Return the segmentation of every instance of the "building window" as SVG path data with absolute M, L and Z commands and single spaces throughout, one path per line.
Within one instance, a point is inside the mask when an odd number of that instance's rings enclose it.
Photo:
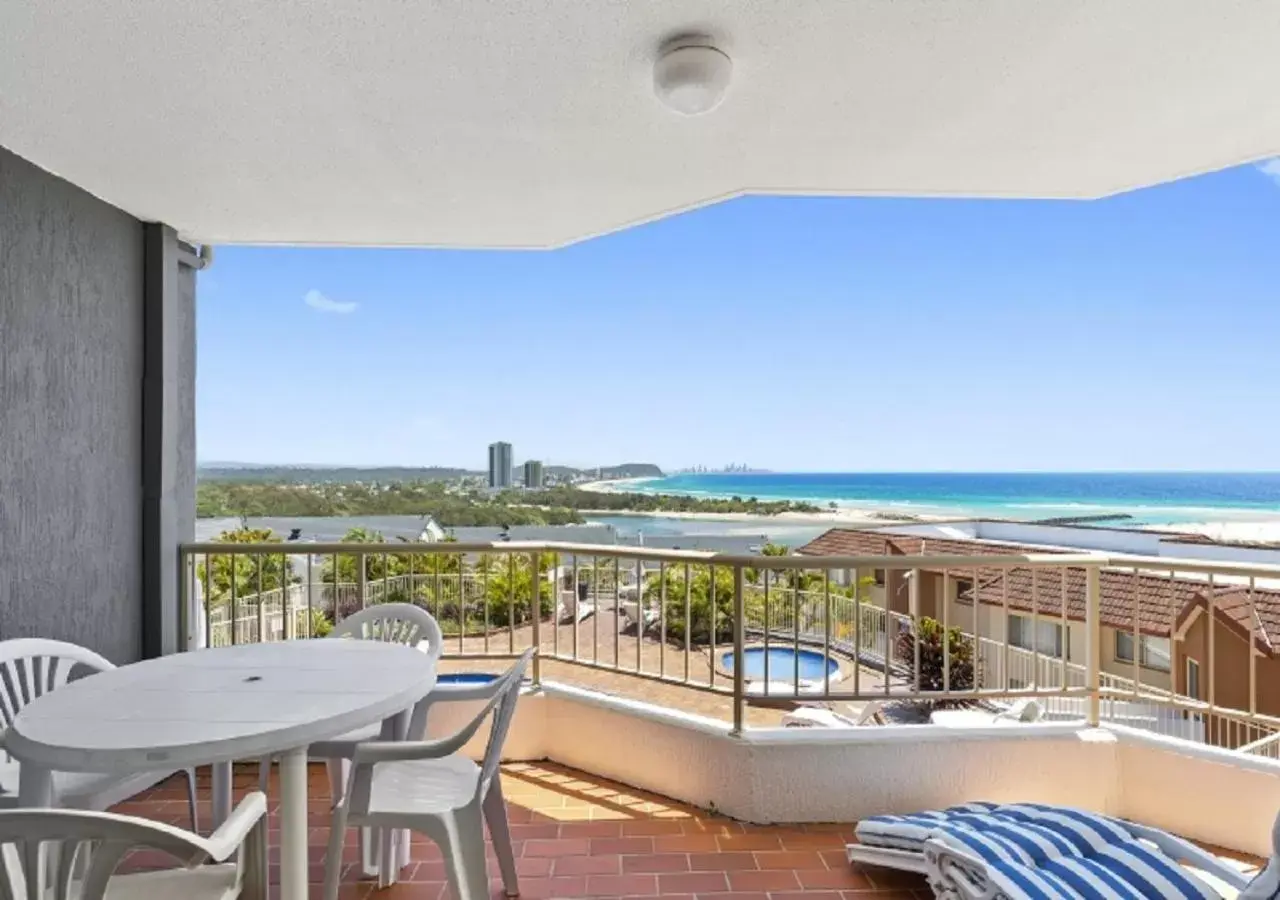
M 1141 640 L 1140 653 L 1140 664 L 1151 669 L 1166 672 L 1171 671 L 1171 654 L 1170 639 L 1157 637 L 1143 636 Z
M 1167 672 L 1171 670 L 1171 646 L 1168 638 L 1139 635 L 1139 665 L 1153 670 Z M 1115 634 L 1115 657 L 1117 661 L 1133 663 L 1134 659 L 1134 640 L 1132 632 L 1117 630 Z
M 1186 660 L 1186 682 L 1185 689 L 1186 695 L 1194 699 L 1200 699 L 1200 670 L 1199 663 L 1195 660 L 1189 657 Z
M 1044 620 L 1038 620 L 1033 634 L 1033 620 L 1029 617 L 1010 615 L 1009 620 L 1009 644 L 1022 649 L 1037 651 L 1042 654 L 1058 657 L 1063 656 L 1063 629 L 1060 623 Z
M 965 578 L 956 578 L 954 580 L 956 591 L 955 597 L 962 597 L 973 588 L 973 580 Z
M 874 585 L 882 587 L 885 585 L 885 569 L 876 569 L 874 572 Z

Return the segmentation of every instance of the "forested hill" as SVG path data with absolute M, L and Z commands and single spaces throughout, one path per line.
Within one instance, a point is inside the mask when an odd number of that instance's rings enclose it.
M 205 481 L 259 482 L 277 484 L 372 483 L 387 484 L 401 482 L 452 481 L 464 478 L 486 476 L 486 471 L 447 467 L 352 467 L 292 466 L 262 466 L 249 464 L 209 463 L 198 466 L 198 480 Z M 649 477 L 663 477 L 663 472 L 658 466 L 648 463 L 626 463 L 595 469 L 583 469 L 553 465 L 544 466 L 544 475 L 561 480 L 569 480 L 599 477 L 605 479 Z

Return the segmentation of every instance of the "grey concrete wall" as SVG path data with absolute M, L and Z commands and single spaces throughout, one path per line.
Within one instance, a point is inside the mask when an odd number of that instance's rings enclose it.
M 143 336 L 143 230 L 137 220 L 0 148 L 0 640 L 28 635 L 56 638 L 87 645 L 118 663 L 136 659 L 141 650 L 141 461 Z
M 143 657 L 158 656 L 179 650 L 184 624 L 180 616 L 178 545 L 192 539 L 194 527 L 194 481 L 195 271 L 179 260 L 184 256 L 174 230 L 160 223 L 143 225 L 144 263 L 144 332 L 145 350 L 142 389 L 142 473 Z
M 171 395 L 172 405 L 170 412 L 176 425 L 169 448 L 174 460 L 171 488 L 172 492 L 174 536 L 179 543 L 193 541 L 196 513 L 197 460 L 196 455 L 195 383 L 197 363 L 196 324 L 197 280 L 195 270 L 180 265 L 178 275 L 178 302 L 173 310 L 171 335 L 176 383 Z

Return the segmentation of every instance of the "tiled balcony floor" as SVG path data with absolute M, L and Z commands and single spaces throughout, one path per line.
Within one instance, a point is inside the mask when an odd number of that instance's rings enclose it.
M 754 827 L 554 764 L 514 764 L 503 767 L 503 786 L 508 799 L 522 898 L 634 897 L 733 900 L 910 900 L 932 896 L 921 878 L 883 869 L 851 869 L 844 857 L 844 845 L 853 831 L 849 824 Z M 440 900 L 448 896 L 443 865 L 435 845 L 415 835 L 411 863 L 396 886 L 378 894 L 373 883 L 358 880 L 358 853 L 354 830 L 348 837 L 341 900 L 362 900 L 374 894 L 385 900 Z M 173 779 L 120 806 L 116 810 L 182 825 L 187 822 L 183 782 Z M 311 819 L 312 897 L 320 897 L 329 810 L 327 784 L 322 766 L 311 767 Z M 254 767 L 236 771 L 237 797 L 257 784 Z M 491 862 L 493 897 L 502 897 L 496 866 Z M 207 773 L 202 779 L 202 797 L 208 794 Z

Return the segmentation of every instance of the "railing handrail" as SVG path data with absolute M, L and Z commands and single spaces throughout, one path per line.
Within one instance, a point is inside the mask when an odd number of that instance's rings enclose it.
M 1179 573 L 1218 574 L 1236 577 L 1274 579 L 1280 581 L 1280 564 L 1248 563 L 1229 561 L 1212 561 L 1164 556 L 1134 556 L 1121 555 L 1105 557 L 1103 567 L 1129 572 L 1135 569 L 1153 574 L 1166 574 L 1172 571 Z
M 1280 730 L 1273 734 L 1247 744 L 1238 748 L 1239 752 L 1248 754 L 1255 753 L 1259 750 L 1275 745 L 1280 745 Z
M 188 604 L 204 578 L 206 628 L 227 629 L 232 642 L 249 639 L 255 623 L 260 641 L 269 615 L 272 632 L 289 639 L 300 626 L 294 617 L 332 607 L 335 618 L 342 604 L 383 602 L 393 587 L 435 586 L 431 599 L 453 605 L 460 658 L 465 658 L 468 629 L 477 628 L 488 659 L 490 610 L 506 615 L 499 627 L 505 628 L 513 650 L 515 628 L 526 622 L 538 647 L 545 611 L 528 616 L 546 598 L 558 604 L 552 638 L 559 642 L 559 626 L 566 609 L 576 618 L 579 590 L 590 584 L 586 602 L 596 601 L 592 659 L 578 659 L 579 632 L 575 626 L 571 661 L 606 670 L 623 671 L 615 631 L 612 663 L 599 657 L 599 615 L 606 610 L 633 622 L 638 638 L 657 625 L 665 645 L 668 623 L 690 633 L 690 568 L 696 566 L 705 580 L 707 566 L 734 573 L 733 610 L 721 608 L 719 579 L 698 625 L 709 637 L 711 659 L 719 646 L 742 655 L 744 635 L 763 632 L 785 647 L 816 637 L 828 650 L 839 642 L 854 658 L 852 690 L 838 690 L 827 679 L 811 698 L 835 702 L 880 697 L 967 700 L 1032 696 L 1063 699 L 1057 714 L 1069 713 L 1084 698 L 1087 722 L 1099 722 L 1099 703 L 1124 704 L 1123 716 L 1158 717 L 1158 730 L 1169 726 L 1162 712 L 1146 712 L 1164 706 L 1177 718 L 1177 732 L 1208 735 L 1227 721 L 1241 725 L 1230 745 L 1271 749 L 1280 744 L 1280 719 L 1258 712 L 1254 695 L 1257 661 L 1250 656 L 1250 711 L 1215 704 L 1213 626 L 1209 624 L 1208 700 L 1189 698 L 1138 680 L 1136 662 L 1133 678 L 1101 670 L 1101 574 L 1115 572 L 1196 580 L 1203 575 L 1210 590 L 1263 589 L 1258 580 L 1280 580 L 1280 566 L 1098 553 L 1093 551 L 1044 553 L 796 555 L 780 556 L 538 540 L 474 542 L 388 541 L 303 543 L 267 541 L 251 543 L 193 542 L 179 547 L 183 566 L 181 632 L 189 635 Z M 975 608 L 971 634 L 963 628 L 971 620 L 946 614 L 951 602 L 963 602 L 945 589 L 946 577 L 1003 578 L 1005 612 L 1023 614 L 1019 599 L 1008 597 L 1008 581 L 1018 569 L 1085 573 L 1086 656 L 1082 664 L 1066 656 L 1066 646 L 1051 651 L 1014 645 L 1004 625 L 998 634 L 982 634 Z M 909 630 L 919 622 L 920 576 L 911 580 L 910 614 L 889 609 L 889 580 L 875 579 L 885 591 L 882 606 L 864 597 L 859 585 L 873 573 L 943 572 L 941 625 L 958 630 L 973 643 L 973 688 L 956 690 L 950 683 L 949 643 L 943 643 L 943 690 L 921 688 L 919 640 L 914 645 L 915 686 L 903 681 L 902 664 L 912 661 L 895 648 L 904 622 Z M 266 588 L 259 563 L 256 592 L 249 592 L 232 577 L 228 597 L 209 597 L 210 559 L 234 557 L 321 557 L 330 578 L 337 575 L 323 558 L 395 559 L 464 558 L 458 572 L 402 571 L 377 575 L 364 564 L 356 566 L 356 580 L 338 582 L 316 578 L 309 559 L 305 577 Z M 517 619 L 517 589 L 513 578 L 501 589 L 506 596 L 472 596 L 474 584 L 490 585 L 488 567 L 469 573 L 465 557 L 528 557 L 520 565 L 536 574 L 523 588 L 524 619 Z M 742 672 L 716 674 L 714 661 L 706 684 L 694 684 L 689 678 L 690 641 L 686 640 L 683 685 L 733 696 L 735 725 L 741 726 L 744 704 L 749 702 Z M 1035 599 L 1037 579 L 1030 579 L 1034 602 L 1059 600 L 1056 612 L 1040 614 L 1039 621 L 1068 623 L 1066 577 Z M 882 685 L 863 690 L 857 680 L 863 654 L 882 660 Z M 637 643 L 634 675 L 669 680 L 661 660 L 656 674 L 641 671 L 641 645 Z M 630 612 L 622 600 L 620 582 L 635 575 Z M 684 571 L 682 592 L 678 578 L 669 597 L 666 573 Z M 554 569 L 541 566 L 542 554 L 558 554 Z M 785 577 L 788 572 L 819 573 L 818 580 Z M 799 662 L 794 674 L 796 700 L 802 699 Z M 680 592 L 685 594 L 683 627 L 677 617 Z M 727 640 L 716 618 L 734 625 Z M 573 600 L 563 600 L 571 570 Z M 791 694 L 765 691 L 768 697 L 788 700 Z M 557 643 L 549 658 L 564 659 Z M 763 683 L 772 680 L 766 654 L 765 673 Z M 200 555 L 206 560 L 202 571 L 193 566 Z M 763 620 L 755 606 L 764 595 Z M 269 576 L 276 579 L 289 571 L 287 566 Z M 460 587 L 456 595 L 447 593 L 450 582 Z M 557 584 L 543 580 L 554 571 Z M 1135 583 L 1133 611 L 1139 610 Z M 216 601 L 220 619 L 211 620 Z
M 450 555 L 473 553 L 544 552 L 572 555 L 612 557 L 639 560 L 694 562 L 716 565 L 777 569 L 809 569 L 880 568 L 896 570 L 955 568 L 1063 567 L 1105 565 L 1108 557 L 1091 553 L 1067 554 L 1062 553 L 978 555 L 947 554 L 939 555 L 911 555 L 767 556 L 692 550 L 682 550 L 546 541 L 509 541 L 505 542 L 333 542 L 302 544 L 264 542 L 258 543 L 197 542 L 180 545 L 183 553 L 226 555 L 339 555 L 368 554 L 394 556 L 437 554 Z
M 320 542 L 303 544 L 280 542 L 230 543 L 204 541 L 184 543 L 180 548 L 183 553 L 222 554 L 345 555 L 367 552 L 376 547 L 379 554 L 396 555 L 521 552 L 545 552 L 659 561 L 699 562 L 776 569 L 806 569 L 881 568 L 897 570 L 945 568 L 1069 567 L 1092 566 L 1123 571 L 1141 570 L 1159 574 L 1172 571 L 1280 580 L 1280 565 L 1229 561 L 1211 561 L 1161 556 L 1115 555 L 1095 551 L 981 554 L 809 555 L 766 556 L 723 552 L 548 541 L 440 542 Z

